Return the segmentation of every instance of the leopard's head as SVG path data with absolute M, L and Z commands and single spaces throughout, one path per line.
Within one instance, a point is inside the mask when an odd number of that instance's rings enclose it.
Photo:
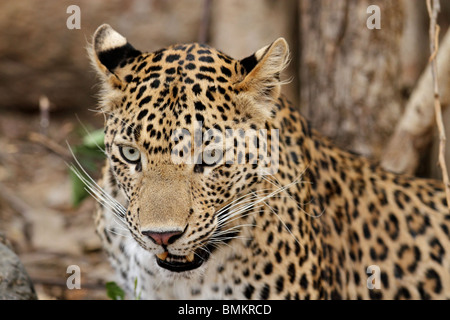
M 261 180 L 265 172 L 276 167 L 274 133 L 270 125 L 276 111 L 276 101 L 280 93 L 280 74 L 288 60 L 287 42 L 281 38 L 244 59 L 236 60 L 206 45 L 196 44 L 175 45 L 150 53 L 143 53 L 136 49 L 108 25 L 101 25 L 95 33 L 90 53 L 92 61 L 101 79 L 100 107 L 105 116 L 105 148 L 113 177 L 128 201 L 125 217 L 129 230 L 141 247 L 153 253 L 160 267 L 176 272 L 192 270 L 204 265 L 213 251 L 239 233 L 239 217 L 244 211 L 243 202 L 251 203 L 252 190 Z

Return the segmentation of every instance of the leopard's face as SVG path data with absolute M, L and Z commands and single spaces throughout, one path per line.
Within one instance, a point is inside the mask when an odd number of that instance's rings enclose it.
M 113 177 L 128 201 L 125 219 L 130 232 L 141 247 L 154 254 L 158 266 L 173 272 L 184 272 L 196 269 L 206 264 L 211 254 L 239 233 L 239 218 L 243 207 L 236 205 L 239 199 L 250 199 L 253 186 L 261 181 L 264 171 L 274 165 L 271 150 L 273 151 L 272 132 L 266 130 L 274 112 L 273 101 L 279 96 L 279 75 L 287 59 L 287 44 L 282 38 L 243 60 L 235 60 L 212 48 L 197 44 L 173 46 L 153 53 L 142 53 L 133 48 L 125 39 L 107 25 L 102 25 L 95 34 L 92 53 L 92 59 L 103 80 L 102 111 L 106 114 L 105 147 Z

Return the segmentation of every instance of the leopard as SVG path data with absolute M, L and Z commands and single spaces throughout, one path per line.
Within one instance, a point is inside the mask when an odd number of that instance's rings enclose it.
M 199 43 L 177 44 L 152 52 L 139 51 L 108 24 L 102 24 L 95 32 L 88 49 L 91 62 L 99 77 L 98 110 L 104 117 L 104 150 L 106 161 L 98 182 L 91 178 L 85 182 L 98 203 L 94 217 L 96 229 L 118 282 L 131 298 L 137 291 L 141 299 L 213 299 L 262 300 L 449 299 L 450 293 L 450 217 L 444 185 L 440 181 L 393 173 L 382 168 L 376 161 L 338 147 L 327 137 L 320 134 L 280 90 L 286 82 L 281 76 L 292 58 L 287 41 L 280 38 L 242 59 L 236 59 L 208 45 Z

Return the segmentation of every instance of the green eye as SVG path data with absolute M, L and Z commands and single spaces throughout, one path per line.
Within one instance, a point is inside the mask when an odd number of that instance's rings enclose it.
M 119 149 L 122 156 L 125 160 L 131 163 L 138 163 L 140 160 L 140 152 L 136 148 L 125 146 L 120 146 Z

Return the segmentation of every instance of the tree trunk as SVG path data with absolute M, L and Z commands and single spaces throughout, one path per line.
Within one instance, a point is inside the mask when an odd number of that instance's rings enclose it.
M 300 68 L 301 104 L 303 113 L 312 123 L 314 127 L 334 140 L 340 146 L 371 157 L 378 158 L 383 148 L 385 141 L 391 134 L 402 112 L 401 82 L 397 80 L 400 70 L 400 42 L 404 20 L 402 2 L 385 0 L 376 1 L 362 0 L 339 1 L 327 0 L 312 1 L 300 0 L 300 43 L 301 51 Z M 372 12 L 367 13 L 367 9 L 372 3 L 380 7 L 381 29 L 369 29 L 366 23 Z
M 281 1 L 271 0 L 228 0 L 224 1 L 213 1 L 212 5 L 211 16 L 210 42 L 212 46 L 237 59 L 244 58 L 252 54 L 262 47 L 271 43 L 280 37 L 284 37 L 290 46 L 292 60 L 288 68 L 284 74 L 284 79 L 290 79 L 293 81 L 283 87 L 283 91 L 293 103 L 298 103 L 298 95 L 297 57 L 299 53 L 297 48 L 298 42 L 296 31 L 298 20 L 298 5 L 297 0 L 285 0 Z

